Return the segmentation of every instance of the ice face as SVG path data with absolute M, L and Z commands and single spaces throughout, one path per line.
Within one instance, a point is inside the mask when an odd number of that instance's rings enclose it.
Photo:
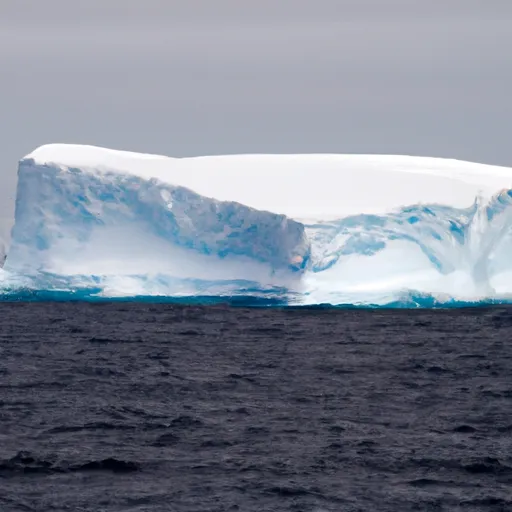
M 361 215 L 348 217 L 335 221 L 306 225 L 306 232 L 311 244 L 310 269 L 316 276 L 313 281 L 322 282 L 323 292 L 329 289 L 333 292 L 362 289 L 375 290 L 380 284 L 389 289 L 408 288 L 430 293 L 446 293 L 454 297 L 491 297 L 496 295 L 496 288 L 502 294 L 510 292 L 512 283 L 507 275 L 512 268 L 509 256 L 512 240 L 511 232 L 512 220 L 512 190 L 504 190 L 488 198 L 477 197 L 470 207 L 462 209 L 438 204 L 408 206 L 386 215 Z
M 64 168 L 53 165 L 38 165 L 29 159 L 20 162 L 15 218 L 7 269 L 21 272 L 47 271 L 58 274 L 104 274 L 166 272 L 180 278 L 237 279 L 251 278 L 254 272 L 260 280 L 264 274 L 300 272 L 306 266 L 310 250 L 302 224 L 281 214 L 257 210 L 235 202 L 221 201 L 200 195 L 187 188 L 170 184 L 157 179 L 110 171 L 97 173 L 75 168 Z
M 12 276 L 30 276 L 35 286 L 46 286 L 49 280 L 62 288 L 94 284 L 105 294 L 156 294 L 160 295 L 233 293 L 276 288 L 285 289 L 301 302 L 386 302 L 406 290 L 460 297 L 489 297 L 512 292 L 511 236 L 512 169 L 442 159 L 368 155 L 251 155 L 178 159 L 80 146 L 52 145 L 41 147 L 20 161 L 14 226 L 5 270 Z

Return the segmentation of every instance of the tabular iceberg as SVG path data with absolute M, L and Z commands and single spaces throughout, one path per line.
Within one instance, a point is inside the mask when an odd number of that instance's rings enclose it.
M 452 160 L 401 156 L 357 155 L 239 155 L 180 159 L 110 150 L 96 147 L 55 144 L 41 147 L 20 161 L 14 225 L 3 277 L 4 286 L 63 289 L 94 288 L 100 296 L 273 295 L 284 296 L 289 303 L 320 303 L 389 304 L 410 293 L 464 300 L 503 298 L 512 290 L 512 234 L 512 169 Z

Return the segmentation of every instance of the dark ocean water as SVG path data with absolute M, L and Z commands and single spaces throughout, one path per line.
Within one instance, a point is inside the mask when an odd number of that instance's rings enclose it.
M 0 511 L 133 511 L 511 511 L 512 503 L 512 309 L 499 308 L 438 311 L 233 308 L 221 306 L 189 306 L 166 304 L 93 304 L 61 303 L 0 303 Z

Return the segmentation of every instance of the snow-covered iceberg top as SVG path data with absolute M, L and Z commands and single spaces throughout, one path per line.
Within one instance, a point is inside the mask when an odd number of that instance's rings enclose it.
M 18 274 L 59 277 L 61 283 L 95 281 L 106 294 L 159 294 L 163 295 L 212 293 L 229 283 L 229 292 L 280 289 L 308 302 L 375 301 L 378 294 L 388 297 L 404 290 L 467 296 L 506 294 L 512 265 L 509 261 L 512 169 L 446 159 L 383 155 L 239 155 L 186 158 L 173 158 L 83 146 L 56 144 L 39 147 L 20 161 L 15 221 L 5 270 Z
M 40 147 L 21 160 L 22 165 L 31 161 L 38 166 L 53 166 L 62 169 L 79 169 L 91 173 L 115 172 L 187 187 L 202 195 L 224 201 L 236 201 L 253 208 L 279 213 L 295 218 L 327 219 L 362 213 L 385 213 L 404 204 L 435 203 L 467 208 L 479 193 L 494 193 L 499 189 L 512 186 L 512 171 L 508 168 L 446 159 L 408 156 L 315 154 L 293 155 L 237 155 L 177 158 L 112 150 L 98 147 L 61 144 L 52 144 Z

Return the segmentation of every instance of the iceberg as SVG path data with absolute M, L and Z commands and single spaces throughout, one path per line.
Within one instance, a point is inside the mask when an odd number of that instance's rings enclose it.
M 383 155 L 242 155 L 178 158 L 133 153 L 89 146 L 51 144 L 39 148 L 19 161 L 14 227 L 0 286 L 31 288 L 74 291 L 87 288 L 102 297 L 158 296 L 163 297 L 244 295 L 282 298 L 290 304 L 395 304 L 405 297 L 424 296 L 467 301 L 505 299 L 512 290 L 512 263 L 509 256 L 512 245 L 512 169 L 447 159 Z

